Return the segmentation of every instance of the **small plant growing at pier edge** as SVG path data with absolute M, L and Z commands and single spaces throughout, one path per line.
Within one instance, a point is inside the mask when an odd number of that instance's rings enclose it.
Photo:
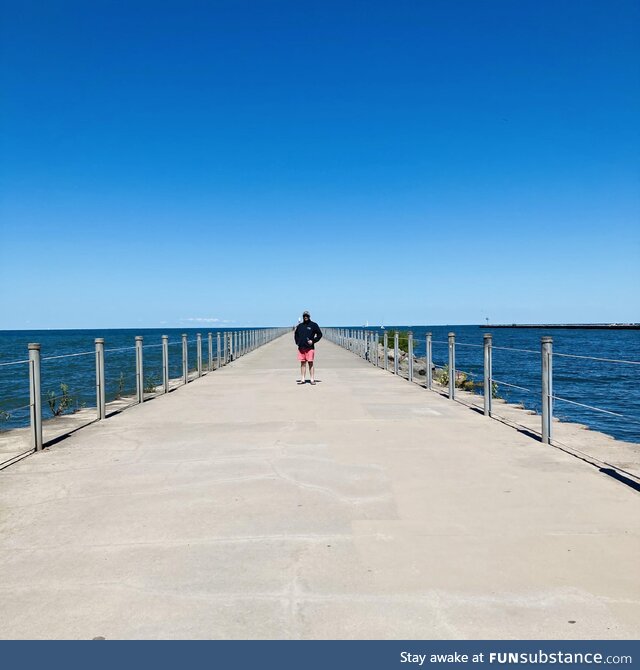
M 158 385 L 158 381 L 155 375 L 148 375 L 145 379 L 143 391 L 146 393 L 155 393 L 156 389 Z
M 49 408 L 53 416 L 59 416 L 72 408 L 73 404 L 73 397 L 69 392 L 68 384 L 62 383 L 60 385 L 61 394 L 57 395 L 55 391 L 52 390 L 48 392 L 47 401 Z
M 125 385 L 125 376 L 123 372 L 120 373 L 117 384 L 117 391 L 116 389 L 115 399 L 121 399 L 124 393 Z
M 408 331 L 398 331 L 398 346 L 399 350 L 408 353 L 409 346 L 408 343 L 409 339 L 409 335 Z M 388 342 L 388 346 L 389 350 L 393 351 L 394 346 L 394 342 L 395 330 L 393 333 L 389 333 Z
M 434 376 L 434 378 L 437 382 L 443 386 L 448 386 L 449 382 L 449 366 L 445 365 L 444 367 L 438 370 Z
M 455 387 L 463 390 L 474 391 L 478 385 L 473 381 L 468 379 L 467 374 L 463 372 L 457 371 L 456 374 Z M 448 386 L 449 382 L 449 366 L 446 365 L 436 374 L 435 379 L 443 386 Z
M 463 390 L 473 392 L 479 392 L 483 387 L 483 383 L 469 380 L 466 373 L 458 371 L 456 374 L 456 378 L 455 387 Z M 449 368 L 446 364 L 439 372 L 434 375 L 434 379 L 443 386 L 447 387 L 449 383 Z M 492 398 L 498 398 L 498 387 L 497 383 L 493 382 L 491 384 L 491 390 Z

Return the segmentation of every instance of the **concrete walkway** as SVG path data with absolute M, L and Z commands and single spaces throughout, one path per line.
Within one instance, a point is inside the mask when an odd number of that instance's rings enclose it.
M 575 458 L 531 439 L 509 427 L 373 367 L 325 340 L 318 345 L 318 385 L 296 386 L 295 348 L 289 335 L 184 388 L 79 431 L 69 439 L 0 472 L 0 638 L 356 638 L 638 638 L 640 634 L 640 494 Z

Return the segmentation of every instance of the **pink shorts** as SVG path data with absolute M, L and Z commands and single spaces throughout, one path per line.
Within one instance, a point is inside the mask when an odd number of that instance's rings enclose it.
M 308 349 L 298 348 L 298 360 L 301 362 L 314 362 L 314 349 Z

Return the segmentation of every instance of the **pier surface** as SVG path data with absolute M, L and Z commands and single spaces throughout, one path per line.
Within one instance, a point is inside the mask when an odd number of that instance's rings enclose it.
M 399 639 L 474 638 L 585 639 L 640 637 L 640 494 L 573 456 L 542 444 L 510 427 L 373 367 L 324 339 L 317 347 L 318 385 L 295 385 L 297 362 L 289 334 L 188 386 L 78 431 L 69 438 L 0 472 L 0 638 L 392 638 Z

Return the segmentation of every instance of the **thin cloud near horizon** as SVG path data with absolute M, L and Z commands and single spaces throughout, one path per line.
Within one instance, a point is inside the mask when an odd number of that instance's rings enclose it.
M 181 318 L 180 321 L 184 322 L 211 323 L 234 323 L 234 321 L 225 319 L 204 317 L 189 317 L 187 318 Z

